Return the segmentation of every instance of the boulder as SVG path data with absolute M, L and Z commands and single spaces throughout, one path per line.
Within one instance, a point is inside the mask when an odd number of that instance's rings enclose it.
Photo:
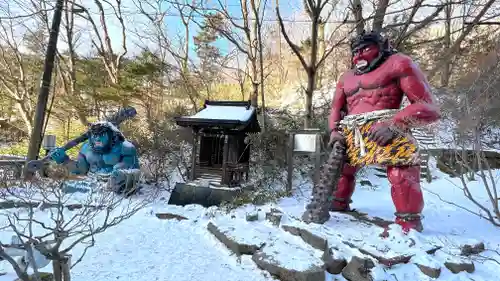
M 482 242 L 472 245 L 463 245 L 461 248 L 461 255 L 466 256 L 477 255 L 485 251 L 485 244 Z
M 252 256 L 252 260 L 256 263 L 259 268 L 267 271 L 278 278 L 282 281 L 325 281 L 325 271 L 323 267 L 324 263 L 320 257 L 316 256 L 311 252 L 312 248 L 300 247 L 299 245 L 287 244 L 286 241 L 275 241 L 277 242 L 265 246 L 263 249 L 259 250 Z
M 280 211 L 276 209 L 271 209 L 271 211 L 270 212 L 266 212 L 265 217 L 271 224 L 275 226 L 279 226 L 281 222 L 283 215 L 284 214 Z
M 347 266 L 347 262 L 346 259 L 342 258 L 336 257 L 335 253 L 332 248 L 327 247 L 325 250 L 322 258 L 325 263 L 324 268 L 325 266 L 325 269 L 328 273 L 336 275 L 341 273 L 343 269 Z
M 464 271 L 469 273 L 473 273 L 475 271 L 475 267 L 474 264 L 475 263 L 463 261 L 465 262 L 445 262 L 445 264 L 444 264 L 452 273 L 457 274 Z
M 218 226 L 211 222 L 207 226 L 208 231 L 211 233 L 221 242 L 229 249 L 237 255 L 241 255 L 246 254 L 251 255 L 253 254 L 264 245 L 267 237 L 259 237 L 258 232 L 253 239 L 246 239 L 240 236 L 238 232 L 242 230 L 235 227 L 224 225 Z
M 282 228 L 293 235 L 301 237 L 303 241 L 315 248 L 319 250 L 324 251 L 327 246 L 327 240 L 326 238 L 314 233 L 309 230 L 295 226 L 287 225 L 283 225 Z
M 259 213 L 257 212 L 251 212 L 246 214 L 246 221 L 258 221 L 259 219 Z
M 179 221 L 183 220 L 187 220 L 189 219 L 181 215 L 169 213 L 156 213 L 155 215 L 158 219 L 165 220 L 175 219 Z
M 439 278 L 441 273 L 441 269 L 440 267 L 436 268 L 429 266 L 415 263 L 417 264 L 415 264 L 423 274 L 427 276 L 435 279 Z
M 324 262 L 324 267 L 327 272 L 331 274 L 340 274 L 344 268 L 347 264 L 346 259 L 336 257 L 335 252 L 328 245 L 327 239 L 309 230 L 297 226 L 287 225 L 283 225 L 282 228 L 286 231 L 295 236 L 299 236 L 305 242 L 316 249 L 323 251 L 322 259 Z
M 373 281 L 373 277 L 371 275 L 371 269 L 375 267 L 375 265 L 373 261 L 369 259 L 361 258 L 353 256 L 349 262 L 346 266 L 342 271 L 342 276 L 349 281 Z

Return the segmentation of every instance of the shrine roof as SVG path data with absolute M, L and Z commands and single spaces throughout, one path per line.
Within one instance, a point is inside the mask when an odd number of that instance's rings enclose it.
M 177 125 L 184 127 L 213 128 L 217 127 L 219 128 L 243 131 L 241 130 L 256 132 L 260 131 L 260 127 L 257 120 L 257 112 L 255 107 L 251 106 L 250 101 L 205 101 L 204 108 L 193 115 L 189 116 L 183 116 L 175 118 Z

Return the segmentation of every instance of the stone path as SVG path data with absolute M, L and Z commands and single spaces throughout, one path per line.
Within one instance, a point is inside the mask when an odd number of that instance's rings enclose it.
M 396 267 L 410 266 L 418 268 L 421 273 L 432 278 L 439 278 L 442 268 L 446 268 L 455 274 L 464 271 L 471 273 L 476 269 L 468 256 L 484 251 L 484 244 L 470 245 L 464 245 L 459 255 L 446 254 L 440 246 L 427 245 L 422 241 L 417 241 L 410 237 L 405 238 L 397 237 L 375 238 L 371 241 L 360 240 L 359 237 L 343 237 L 336 232 L 323 225 L 305 224 L 296 219 L 289 217 L 275 209 L 270 212 L 260 212 L 249 214 L 245 218 L 229 217 L 221 217 L 214 219 L 208 224 L 207 229 L 221 242 L 237 256 L 250 255 L 259 268 L 267 271 L 283 281 L 325 281 L 325 272 L 332 274 L 340 274 L 349 281 L 367 281 L 374 280 L 373 273 L 374 269 L 379 268 L 389 269 Z M 393 243 L 399 244 L 397 249 L 389 249 Z M 340 215 L 334 214 L 333 219 Z

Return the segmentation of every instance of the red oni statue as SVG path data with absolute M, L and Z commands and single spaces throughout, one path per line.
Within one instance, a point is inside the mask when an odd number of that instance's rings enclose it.
M 351 43 L 353 69 L 344 73 L 338 82 L 332 103 L 329 125 L 331 131 L 330 144 L 340 144 L 336 149 L 344 154 L 341 165 L 331 159 L 323 168 L 322 177 L 328 178 L 327 171 L 339 170 L 332 181 L 321 179 L 315 188 L 322 191 L 313 191 L 313 201 L 315 192 L 322 194 L 327 190 L 334 194 L 327 200 L 316 200 L 308 205 L 309 221 L 320 223 L 325 221 L 325 215 L 329 218 L 328 211 L 350 211 L 351 195 L 354 193 L 356 173 L 360 167 L 368 165 L 386 166 L 388 179 L 391 185 L 391 195 L 396 211 L 395 223 L 401 225 L 405 234 L 411 229 L 423 231 L 420 215 L 424 205 L 420 184 L 420 169 L 417 143 L 410 133 L 411 128 L 431 124 L 440 118 L 439 108 L 436 104 L 429 84 L 421 70 L 411 58 L 392 49 L 386 39 L 376 32 L 371 32 L 358 35 Z M 322 209 L 323 218 L 311 216 L 311 208 Z M 411 104 L 400 110 L 405 94 Z M 319 206 L 326 202 L 329 210 Z M 326 185 L 337 185 L 330 188 Z

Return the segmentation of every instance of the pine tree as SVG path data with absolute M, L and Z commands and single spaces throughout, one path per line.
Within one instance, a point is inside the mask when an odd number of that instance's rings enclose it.
M 198 34 L 194 37 L 195 51 L 199 60 L 198 72 L 201 79 L 207 88 L 207 89 L 220 78 L 221 63 L 222 55 L 220 49 L 214 45 L 220 37 L 217 31 L 224 24 L 223 17 L 219 14 L 210 14 L 206 16 Z

